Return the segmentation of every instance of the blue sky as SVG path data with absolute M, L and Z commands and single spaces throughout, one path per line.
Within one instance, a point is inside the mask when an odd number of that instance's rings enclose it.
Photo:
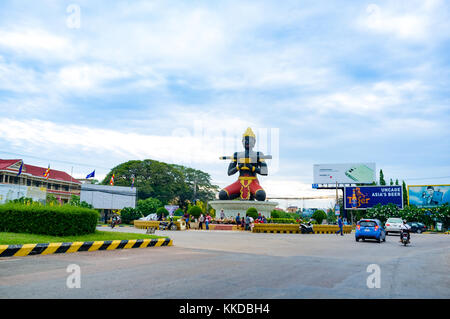
M 148 158 L 186 165 L 209 172 L 214 182 L 222 187 L 232 183 L 235 178 L 226 176 L 227 163 L 217 159 L 239 147 L 240 136 L 248 126 L 261 133 L 273 134 L 270 148 L 260 141 L 260 148 L 274 153 L 276 160 L 269 164 L 269 176 L 260 179 L 269 196 L 318 196 L 330 193 L 311 189 L 313 164 L 332 163 L 375 162 L 378 170 L 382 168 L 386 178 L 405 180 L 409 184 L 450 184 L 450 178 L 450 67 L 450 9 L 446 1 L 232 1 L 116 1 L 3 1 L 0 5 L 0 158 L 23 158 L 25 162 L 73 172 L 75 177 L 84 177 L 95 168 L 100 180 L 113 167 L 127 160 Z M 281 204 L 302 205 L 299 201 Z

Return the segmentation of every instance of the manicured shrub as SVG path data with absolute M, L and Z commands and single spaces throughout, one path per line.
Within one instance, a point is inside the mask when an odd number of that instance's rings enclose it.
M 176 211 L 175 209 L 174 216 L 182 216 L 184 215 L 184 211 L 180 208 L 179 207 Z
M 258 217 L 258 213 L 256 208 L 252 207 L 251 207 L 249 208 L 248 208 L 246 212 L 246 216 L 252 217 L 252 218 L 256 219 Z
M 157 209 L 163 205 L 161 201 L 155 198 L 150 198 L 143 200 L 139 200 L 137 204 L 137 210 L 143 214 L 145 216 L 156 213 Z
M 167 216 L 169 215 L 169 211 L 165 208 L 163 207 L 161 207 L 157 209 L 156 212 L 156 213 L 159 217 L 160 215 Z
M 122 222 L 128 224 L 132 223 L 131 222 L 140 218 L 144 216 L 136 209 L 130 207 L 126 207 L 122 209 L 120 213 Z
M 73 236 L 94 233 L 96 229 L 97 222 L 99 218 L 99 214 L 96 210 L 80 207 L 68 205 L 58 206 L 45 206 L 37 204 L 26 205 L 13 203 L 0 205 L 0 231 L 4 232 L 27 233 L 40 234 L 56 236 Z
M 327 214 L 322 210 L 317 210 L 313 213 L 312 218 L 317 221 L 317 224 L 322 224 L 322 221 L 326 219 L 327 218 Z
M 199 218 L 199 217 L 202 213 L 203 212 L 201 208 L 199 206 L 195 206 L 195 205 L 189 208 L 188 212 L 190 216 L 194 216 L 195 218 Z

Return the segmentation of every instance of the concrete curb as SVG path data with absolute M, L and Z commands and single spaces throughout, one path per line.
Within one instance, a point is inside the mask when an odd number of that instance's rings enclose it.
M 131 227 L 135 228 L 133 226 L 125 225 L 117 225 L 113 228 L 118 227 Z M 112 227 L 109 225 L 97 225 L 97 227 Z
M 24 256 L 33 255 L 43 255 L 61 253 L 71 253 L 83 251 L 112 250 L 117 249 L 140 248 L 166 246 L 173 246 L 173 241 L 169 238 L 161 238 L 157 239 L 149 239 L 127 240 L 100 241 L 80 242 L 52 243 L 13 245 L 0 245 L 0 257 Z

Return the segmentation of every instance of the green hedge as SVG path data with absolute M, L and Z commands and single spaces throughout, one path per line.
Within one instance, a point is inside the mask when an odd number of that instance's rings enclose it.
M 73 236 L 94 233 L 99 218 L 99 214 L 96 210 L 68 205 L 60 206 L 43 206 L 36 204 L 27 205 L 11 203 L 0 205 L 0 232 L 30 233 L 57 236 Z
M 415 206 L 407 206 L 403 209 L 399 209 L 396 205 L 392 204 L 382 205 L 378 204 L 372 208 L 368 209 L 363 218 L 374 218 L 378 219 L 384 224 L 389 217 L 395 217 L 405 219 L 408 221 L 417 221 L 423 223 L 428 226 L 433 225 L 435 221 L 439 221 L 443 223 L 444 228 L 448 228 L 450 225 L 450 206 L 446 204 L 437 207 L 429 208 L 419 208 Z
M 268 218 L 267 221 L 269 223 L 290 224 L 297 224 L 297 221 L 295 219 L 287 218 Z

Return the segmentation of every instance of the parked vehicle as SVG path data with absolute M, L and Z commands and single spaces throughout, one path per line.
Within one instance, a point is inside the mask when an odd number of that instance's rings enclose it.
M 368 239 L 375 239 L 379 243 L 386 240 L 386 233 L 380 221 L 376 219 L 363 219 L 358 222 L 356 226 L 355 237 L 356 241 Z
M 312 224 L 310 223 L 305 224 L 301 223 L 300 226 L 300 230 L 302 234 L 309 233 L 314 233 Z
M 427 226 L 422 223 L 418 222 L 407 222 L 407 223 L 411 228 L 411 232 L 415 233 L 419 233 L 419 234 L 423 232 L 427 231 Z
M 401 225 L 403 224 L 403 220 L 400 218 L 388 218 L 388 219 L 385 224 L 385 231 L 387 236 L 390 233 L 400 233 L 401 231 Z
M 159 224 L 159 230 L 177 230 L 177 226 L 176 225 L 171 218 L 170 221 L 161 221 Z

